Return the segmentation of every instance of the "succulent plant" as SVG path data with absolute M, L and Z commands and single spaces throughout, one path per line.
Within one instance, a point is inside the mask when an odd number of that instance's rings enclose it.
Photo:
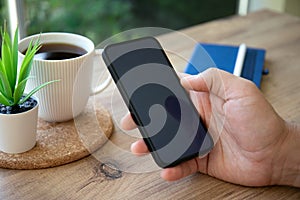
M 51 83 L 56 81 L 50 81 L 42 84 L 31 91 L 27 94 L 24 94 L 25 87 L 28 79 L 33 78 L 29 76 L 31 71 L 32 63 L 35 53 L 39 50 L 41 46 L 39 40 L 35 41 L 31 41 L 28 47 L 23 61 L 18 69 L 18 27 L 15 31 L 13 41 L 11 39 L 7 31 L 6 30 L 6 26 L 4 26 L 3 31 L 1 28 L 2 40 L 2 44 L 0 64 L 0 103 L 6 106 L 14 106 L 23 103 L 35 93 L 42 88 Z

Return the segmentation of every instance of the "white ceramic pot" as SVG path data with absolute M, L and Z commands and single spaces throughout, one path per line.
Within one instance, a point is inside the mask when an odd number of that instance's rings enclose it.
M 0 151 L 7 153 L 22 153 L 27 151 L 31 149 L 35 146 L 36 142 L 37 123 L 38 117 L 38 103 L 34 108 L 28 111 L 22 113 L 14 114 L 0 114 Z M 32 97 L 33 99 L 37 100 L 36 98 Z

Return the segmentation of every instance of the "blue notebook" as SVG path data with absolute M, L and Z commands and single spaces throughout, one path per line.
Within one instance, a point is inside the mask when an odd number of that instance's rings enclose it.
M 185 72 L 193 75 L 203 71 L 211 67 L 216 67 L 223 70 L 233 73 L 236 59 L 238 51 L 239 46 L 235 46 L 212 44 L 208 44 L 200 43 L 196 45 L 196 46 L 192 56 L 185 70 Z M 265 56 L 266 51 L 264 49 L 252 48 L 247 47 L 243 68 L 241 75 L 243 77 L 254 82 L 259 89 L 263 72 L 263 68 Z

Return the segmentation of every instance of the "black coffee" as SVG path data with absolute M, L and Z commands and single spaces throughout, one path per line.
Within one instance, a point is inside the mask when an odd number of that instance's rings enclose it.
M 47 44 L 42 44 L 42 46 L 36 54 L 35 54 L 34 58 L 45 60 L 62 60 L 66 59 L 75 58 L 83 55 L 87 53 L 88 52 L 84 49 L 80 47 L 74 45 L 62 43 L 45 43 Z M 22 52 L 25 54 L 26 52 L 27 51 Z

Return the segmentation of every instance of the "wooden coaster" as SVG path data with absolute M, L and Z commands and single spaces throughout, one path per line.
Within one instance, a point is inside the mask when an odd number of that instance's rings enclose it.
M 8 154 L 0 151 L 0 168 L 21 169 L 35 169 L 52 167 L 57 166 L 75 161 L 89 155 L 102 146 L 108 139 L 111 136 L 113 128 L 113 123 L 110 115 L 108 111 L 100 105 L 100 106 L 95 107 L 88 105 L 84 112 L 74 119 L 67 122 L 57 123 L 50 123 L 39 119 L 38 123 L 37 142 L 34 148 L 26 152 L 18 154 Z

